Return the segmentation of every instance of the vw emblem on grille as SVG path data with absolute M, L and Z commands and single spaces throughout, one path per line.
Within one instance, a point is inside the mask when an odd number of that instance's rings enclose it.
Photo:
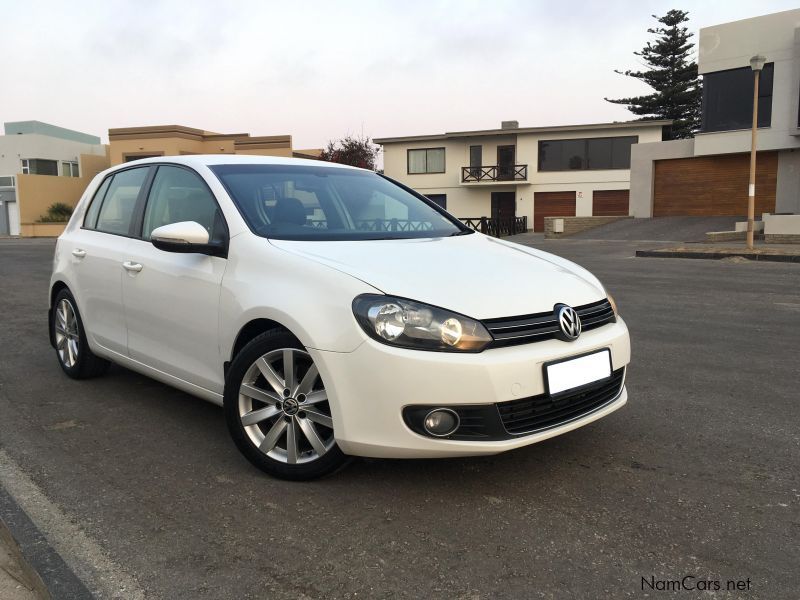
M 556 308 L 556 314 L 558 323 L 560 330 L 560 339 L 567 341 L 574 341 L 580 336 L 582 327 L 580 318 L 576 311 L 571 307 L 566 305 L 558 305 Z

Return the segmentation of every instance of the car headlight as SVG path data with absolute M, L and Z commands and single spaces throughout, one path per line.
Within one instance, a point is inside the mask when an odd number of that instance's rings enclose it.
M 618 312 L 617 305 L 612 295 L 606 291 L 607 297 L 608 300 L 611 306 L 615 316 L 618 316 Z
M 353 300 L 353 312 L 359 324 L 369 336 L 379 341 L 390 345 L 423 350 L 459 352 L 480 352 L 493 339 L 483 325 L 474 319 L 433 306 L 396 297 L 372 294 L 363 294 Z

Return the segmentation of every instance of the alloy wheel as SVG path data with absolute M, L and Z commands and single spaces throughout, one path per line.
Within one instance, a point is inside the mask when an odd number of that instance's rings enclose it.
M 67 298 L 63 298 L 58 304 L 55 313 L 55 340 L 59 359 L 66 367 L 71 368 L 75 366 L 79 359 L 80 340 L 77 315 L 72 303 Z
M 282 348 L 264 354 L 249 367 L 244 376 L 239 390 L 238 411 L 243 428 L 252 443 L 262 452 L 273 459 L 286 464 L 301 464 L 313 462 L 327 453 L 334 445 L 333 425 L 326 391 L 312 358 L 306 351 L 290 348 Z

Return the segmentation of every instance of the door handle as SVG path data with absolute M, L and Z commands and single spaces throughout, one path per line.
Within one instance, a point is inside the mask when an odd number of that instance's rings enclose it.
M 131 261 L 126 261 L 122 263 L 123 268 L 131 272 L 139 272 L 143 269 L 143 265 L 139 263 L 135 263 Z
M 86 251 L 82 249 L 77 248 L 72 250 L 72 255 L 76 257 L 77 258 L 84 258 L 86 255 Z

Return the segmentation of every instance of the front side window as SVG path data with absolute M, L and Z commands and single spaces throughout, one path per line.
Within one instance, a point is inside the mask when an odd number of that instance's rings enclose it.
M 747 129 L 752 126 L 754 73 L 750 67 L 708 73 L 703 76 L 702 131 L 707 132 Z M 759 80 L 759 102 L 757 123 L 758 127 L 770 127 L 771 117 L 774 63 L 766 63 L 763 68 Z
M 287 165 L 218 165 L 210 167 L 219 178 L 253 232 L 263 237 L 292 240 L 337 240 L 396 239 L 449 236 L 468 231 L 453 218 L 441 213 L 411 193 L 375 173 L 343 168 Z
M 180 222 L 192 221 L 200 224 L 208 230 L 210 241 L 224 231 L 224 219 L 212 194 L 201 178 L 195 173 L 185 168 L 170 166 L 159 166 L 153 181 L 145 211 L 142 235 L 143 239 L 149 240 L 153 230 L 164 225 Z
M 428 148 L 426 149 L 416 149 L 408 150 L 408 166 L 407 170 L 409 174 L 441 173 L 445 172 L 445 148 Z
M 538 171 L 593 170 L 616 169 L 630 169 L 631 146 L 639 141 L 637 136 L 620 136 L 618 137 L 569 139 L 563 140 L 540 140 L 538 146 Z
M 103 232 L 124 235 L 129 235 L 138 196 L 147 175 L 149 168 L 145 167 L 121 171 L 114 174 L 104 198 L 97 218 L 96 229 Z

